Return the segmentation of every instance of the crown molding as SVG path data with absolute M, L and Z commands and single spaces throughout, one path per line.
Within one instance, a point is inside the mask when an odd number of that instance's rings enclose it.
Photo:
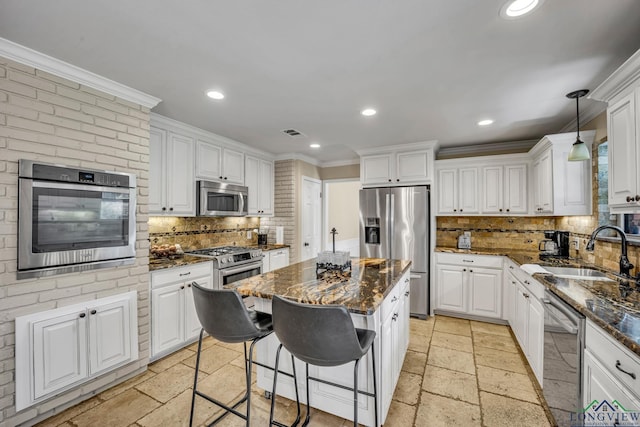
M 591 93 L 588 98 L 607 102 L 620 93 L 640 77 L 640 50 L 638 50 L 629 58 L 615 71 L 596 88 Z
M 287 154 L 282 154 L 275 156 L 275 160 L 300 160 L 310 164 L 318 167 L 322 167 L 321 162 L 318 160 L 303 154 L 299 153 L 285 153 Z
M 486 153 L 492 153 L 504 151 L 514 153 L 525 153 L 535 145 L 539 140 L 526 140 L 507 142 L 487 143 L 472 145 L 468 145 L 453 147 L 443 147 L 438 151 L 437 158 L 438 159 L 473 156 L 479 156 L 486 155 Z
M 364 148 L 355 150 L 358 155 L 360 156 L 372 154 L 380 154 L 386 152 L 398 150 L 414 150 L 433 148 L 434 152 L 438 149 L 438 140 L 431 140 L 429 141 L 418 142 L 412 143 L 373 147 Z
M 1 56 L 20 63 L 78 83 L 140 105 L 150 109 L 156 106 L 162 100 L 158 98 L 101 76 L 76 66 L 52 57 L 36 51 L 3 38 L 0 38 L 0 56 Z
M 352 159 L 350 160 L 333 161 L 327 162 L 323 162 L 321 163 L 321 167 L 325 168 L 330 167 L 339 167 L 344 166 L 359 165 L 360 163 L 359 159 Z

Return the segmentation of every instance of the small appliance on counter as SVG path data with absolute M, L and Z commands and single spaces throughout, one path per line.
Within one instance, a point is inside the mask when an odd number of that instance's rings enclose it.
M 269 236 L 265 233 L 258 233 L 257 237 L 257 241 L 258 245 L 262 246 L 263 245 L 267 245 L 267 236 Z
M 569 231 L 562 231 L 546 230 L 544 233 L 545 239 L 539 242 L 539 244 L 540 258 L 569 258 Z
M 467 231 L 458 237 L 458 241 L 457 245 L 458 249 L 471 249 L 471 233 Z

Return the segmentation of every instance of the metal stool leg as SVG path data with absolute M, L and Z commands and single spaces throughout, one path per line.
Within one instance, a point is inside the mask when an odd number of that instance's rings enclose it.
M 359 363 L 361 359 L 357 359 L 355 362 L 354 367 L 354 389 L 353 387 L 354 393 L 354 418 L 353 423 L 354 421 L 354 427 L 358 427 L 358 371 Z
M 309 364 L 305 362 L 305 368 L 306 376 L 305 374 L 306 382 L 305 384 L 306 388 L 306 402 L 307 408 L 305 420 L 302 426 L 307 426 L 310 420 L 310 399 L 309 378 Z
M 192 400 L 191 404 L 190 417 L 189 426 L 191 427 L 193 424 L 193 420 L 195 404 L 196 390 L 197 383 L 198 377 L 201 348 L 204 329 L 201 330 L 199 337 L 198 347 L 196 360 L 194 380 L 193 388 L 192 393 Z

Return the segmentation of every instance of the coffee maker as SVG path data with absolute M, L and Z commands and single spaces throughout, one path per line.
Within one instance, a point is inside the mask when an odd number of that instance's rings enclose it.
M 546 230 L 544 233 L 545 239 L 539 242 L 540 258 L 569 258 L 569 231 L 564 231 Z

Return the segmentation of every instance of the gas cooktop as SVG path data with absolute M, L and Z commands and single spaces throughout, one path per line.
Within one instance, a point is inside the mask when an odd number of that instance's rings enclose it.
M 259 250 L 259 249 L 250 248 L 246 247 L 232 246 L 221 246 L 223 247 L 208 248 L 191 251 L 187 252 L 192 255 L 199 255 L 215 257 L 218 256 L 235 254 L 254 251 Z

